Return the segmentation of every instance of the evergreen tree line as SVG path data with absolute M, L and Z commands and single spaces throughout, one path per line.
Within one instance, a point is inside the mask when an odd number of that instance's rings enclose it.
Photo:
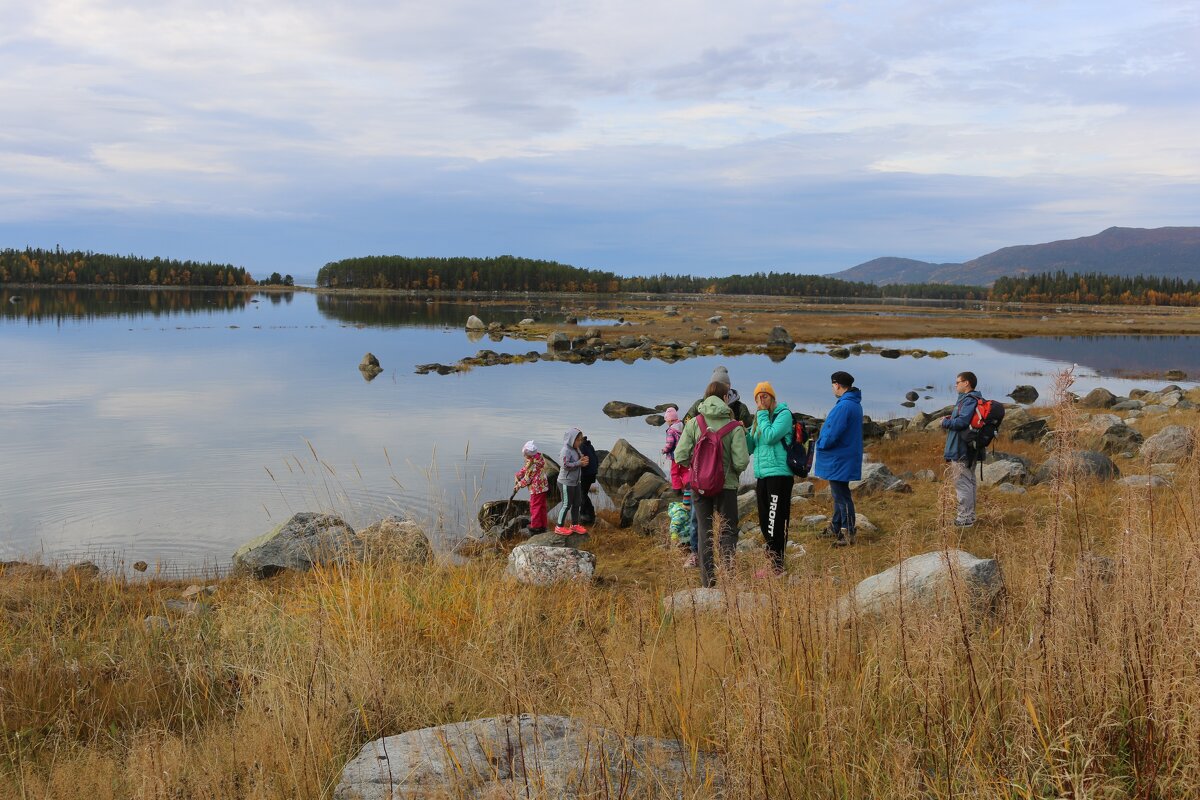
M 0 284 L 133 285 L 217 287 L 230 287 L 255 285 L 254 279 L 244 268 L 231 265 L 168 259 L 110 255 L 79 251 L 50 250 L 27 248 L 23 250 L 7 249 L 0 251 Z
M 986 288 L 937 284 L 877 285 L 822 276 L 772 272 L 714 278 L 679 275 L 620 277 L 611 272 L 580 268 L 555 262 L 504 256 L 493 258 L 414 258 L 399 256 L 372 256 L 327 263 L 318 273 L 317 284 L 322 287 L 420 290 L 577 292 L 607 294 L 626 292 L 740 294 L 821 297 L 878 298 L 986 299 Z
M 996 280 L 990 292 L 990 299 L 1003 302 L 1064 302 L 1086 304 L 1200 306 L 1200 282 L 1172 277 L 1144 276 L 1116 276 L 1097 273 L 1069 273 L 1060 271 L 1014 277 L 1001 277 Z

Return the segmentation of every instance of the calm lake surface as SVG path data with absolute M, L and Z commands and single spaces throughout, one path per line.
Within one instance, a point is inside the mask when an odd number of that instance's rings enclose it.
M 828 374 L 842 368 L 857 376 L 867 414 L 880 420 L 914 413 L 898 404 L 909 389 L 922 393 L 917 409 L 933 410 L 952 402 L 955 373 L 969 368 L 979 374 L 984 395 L 1000 397 L 1022 382 L 1048 394 L 1055 371 L 1077 363 L 1077 392 L 1103 385 L 1118 393 L 1166 383 L 1111 376 L 1172 368 L 1200 375 L 1196 343 L 1187 337 L 1096 337 L 1001 340 L 928 339 L 874 344 L 947 350 L 951 357 L 889 360 L 869 354 L 838 361 L 819 353 L 794 353 L 780 363 L 758 355 L 583 365 L 549 362 L 483 368 L 448 376 L 414 374 L 413 365 L 434 361 L 450 363 L 485 348 L 501 352 L 545 351 L 542 342 L 469 340 L 462 327 L 471 312 L 489 321 L 513 322 L 536 312 L 553 319 L 560 307 L 483 309 L 464 303 L 267 294 L 117 290 L 0 290 L 0 559 L 98 557 L 108 562 L 143 560 L 181 571 L 224 565 L 235 547 L 303 510 L 336 511 L 357 527 L 391 513 L 410 513 L 452 539 L 471 527 L 480 501 L 508 497 L 523 441 L 533 438 L 555 459 L 566 428 L 579 425 L 602 450 L 621 436 L 652 457 L 660 450 L 664 432 L 639 419 L 610 420 L 600 410 L 607 400 L 688 405 L 699 396 L 716 364 L 727 365 L 736 388 L 748 397 L 757 381 L 770 380 L 791 408 L 822 416 L 831 404 Z M 368 350 L 379 358 L 385 372 L 368 384 L 356 367 Z M 847 316 L 847 331 L 852 337 L 856 317 Z

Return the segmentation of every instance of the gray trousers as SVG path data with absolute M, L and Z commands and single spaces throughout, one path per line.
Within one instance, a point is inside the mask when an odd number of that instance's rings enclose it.
M 693 505 L 696 512 L 697 524 L 697 540 L 701 583 L 702 587 L 712 587 L 716 585 L 713 538 L 713 522 L 714 512 L 720 516 L 719 542 L 722 559 L 726 565 L 731 567 L 738 540 L 737 515 L 737 492 L 733 489 L 724 489 L 719 495 L 705 496 L 697 493 L 693 495 Z
M 963 523 L 974 523 L 976 519 L 976 508 L 977 476 L 970 462 L 952 461 L 953 478 L 957 499 L 957 509 L 956 522 Z

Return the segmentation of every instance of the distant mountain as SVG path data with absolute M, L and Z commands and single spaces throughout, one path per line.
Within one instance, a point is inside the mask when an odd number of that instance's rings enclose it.
M 1085 272 L 1127 276 L 1144 275 L 1164 276 L 1200 280 L 1200 227 L 1169 227 L 1150 229 L 1112 227 L 1092 236 L 1033 245 L 1009 246 L 960 264 L 938 264 L 894 257 L 878 258 L 828 276 L 840 279 L 885 284 L 924 282 L 976 285 L 989 285 L 999 277 L 1063 270 L 1068 273 Z

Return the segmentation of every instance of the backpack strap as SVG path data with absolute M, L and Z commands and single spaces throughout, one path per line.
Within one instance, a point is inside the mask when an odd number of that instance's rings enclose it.
M 717 436 L 722 439 L 734 428 L 736 427 L 741 423 L 737 420 L 732 420 L 717 431 Z
M 708 427 L 704 418 L 703 414 L 697 414 L 696 418 L 697 422 L 701 435 L 705 435 L 708 431 Z

